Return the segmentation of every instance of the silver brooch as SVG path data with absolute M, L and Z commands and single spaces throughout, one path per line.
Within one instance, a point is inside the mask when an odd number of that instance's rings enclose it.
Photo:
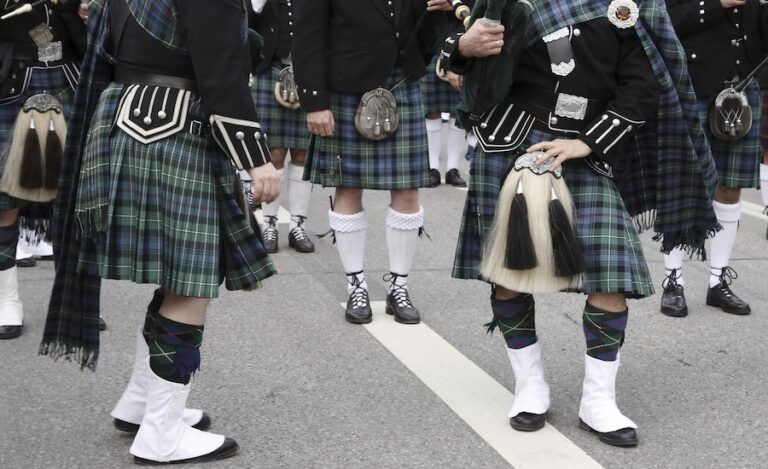
M 612 24 L 621 29 L 633 27 L 639 18 L 639 7 L 633 0 L 613 0 L 608 7 L 607 17 Z
M 552 171 L 551 166 L 555 159 L 551 158 L 541 164 L 537 164 L 536 161 L 545 153 L 541 151 L 535 151 L 537 152 L 526 153 L 516 159 L 514 166 L 515 171 L 519 171 L 523 169 L 528 169 L 535 174 L 540 175 L 550 172 L 557 178 L 561 177 L 562 171 L 562 167 L 558 167 L 556 170 Z

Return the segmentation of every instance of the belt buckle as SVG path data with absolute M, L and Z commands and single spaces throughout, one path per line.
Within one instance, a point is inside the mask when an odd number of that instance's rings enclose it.
M 189 132 L 192 135 L 197 136 L 201 136 L 202 134 L 203 127 L 202 122 L 195 120 L 190 121 Z
M 558 93 L 554 113 L 558 116 L 578 120 L 584 120 L 586 116 L 589 102 L 588 98 L 562 93 Z

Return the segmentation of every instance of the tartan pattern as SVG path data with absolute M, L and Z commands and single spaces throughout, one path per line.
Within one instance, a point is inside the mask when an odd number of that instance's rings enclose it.
M 308 153 L 310 159 L 305 168 L 304 179 L 328 187 L 347 187 L 378 190 L 399 190 L 425 187 L 429 181 L 429 168 L 424 114 L 418 81 L 406 81 L 392 91 L 397 103 L 400 120 L 399 127 L 394 135 L 382 141 L 370 141 L 361 136 L 355 128 L 354 118 L 360 95 L 330 92 L 331 108 L 334 115 L 336 133 L 334 137 L 326 138 L 313 136 Z M 394 69 L 382 87 L 390 89 L 401 81 L 403 76 L 399 69 Z
M 461 98 L 461 93 L 457 91 L 447 82 L 439 78 L 435 72 L 436 62 L 440 54 L 435 54 L 432 60 L 428 66 L 426 75 L 420 79 L 420 84 L 425 115 L 445 113 L 456 115 L 456 111 Z
M 760 94 L 760 114 L 761 118 L 760 123 L 760 138 L 761 148 L 763 152 L 768 151 L 768 90 L 762 90 Z
M 16 222 L 12 225 L 4 227 L 0 227 L 0 272 L 16 266 L 16 250 L 19 237 L 19 227 Z
M 628 311 L 618 312 L 610 312 L 602 310 L 591 305 L 587 301 L 583 314 L 583 330 L 586 342 L 586 354 L 593 358 L 604 361 L 615 361 L 624 342 L 626 328 L 628 321 Z
M 302 109 L 290 110 L 277 103 L 274 93 L 274 89 L 280 70 L 274 66 L 268 68 L 255 77 L 255 83 L 252 89 L 252 94 L 256 108 L 258 112 L 262 129 L 268 138 L 267 142 L 270 148 L 307 149 L 309 145 L 310 135 L 306 121 L 306 115 Z
M 576 231 L 585 257 L 586 267 L 581 292 L 586 293 L 621 293 L 630 298 L 641 298 L 654 294 L 653 285 L 636 228 L 613 181 L 597 174 L 580 161 L 566 163 L 563 174 L 574 201 Z M 470 168 L 470 185 L 463 216 L 453 270 L 453 277 L 464 279 L 482 279 L 479 270 L 484 245 L 493 225 L 498 197 L 505 172 L 514 161 L 515 152 L 486 154 L 479 147 Z M 522 148 L 555 137 L 550 134 L 539 131 L 533 131 Z
M 719 227 L 712 206 L 712 198 L 717 182 L 715 166 L 697 110 L 696 98 L 687 69 L 686 57 L 662 0 L 638 0 L 640 15 L 635 28 L 659 83 L 660 93 L 657 115 L 636 131 L 635 143 L 629 147 L 627 158 L 616 161 L 614 180 L 622 195 L 630 215 L 635 216 L 645 229 L 653 227 L 665 253 L 678 246 L 700 256 L 703 252 L 704 240 Z M 602 0 L 549 0 L 545 2 L 534 2 L 534 10 L 530 18 L 525 40 L 527 46 L 562 27 L 604 17 L 608 4 Z
M 759 175 L 759 166 L 762 156 L 760 144 L 761 115 L 760 110 L 760 92 L 757 85 L 754 81 L 745 90 L 752 112 L 753 121 L 749 133 L 741 139 L 736 141 L 727 141 L 719 139 L 713 136 L 709 127 L 709 114 L 715 98 L 698 100 L 698 110 L 708 138 L 717 170 L 720 185 L 727 187 L 740 188 L 759 188 L 760 184 Z
M 61 66 L 53 68 L 32 67 L 29 83 L 26 89 L 17 99 L 12 102 L 0 105 L 0 175 L 5 168 L 6 147 L 9 143 L 12 127 L 25 101 L 31 96 L 44 92 L 55 95 L 62 102 L 64 113 L 66 118 L 72 103 L 74 92 Z M 4 193 L 0 192 L 0 213 L 17 207 L 16 200 Z
M 493 321 L 488 325 L 491 329 L 496 322 L 505 340 L 507 347 L 515 350 L 524 348 L 537 342 L 537 338 L 535 322 L 535 303 L 532 295 L 524 294 L 510 300 L 500 300 L 492 297 L 491 302 L 493 313 Z

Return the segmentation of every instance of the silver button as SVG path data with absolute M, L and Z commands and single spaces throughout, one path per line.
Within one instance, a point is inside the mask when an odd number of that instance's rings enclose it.
M 700 1 L 699 4 L 700 6 L 704 6 L 705 4 L 705 2 L 704 1 Z
M 733 11 L 733 13 L 738 13 L 738 8 L 734 8 Z
M 705 10 L 703 9 L 702 9 L 699 11 L 700 15 L 704 15 L 705 14 Z
M 507 143 L 511 142 L 512 138 L 513 137 L 509 136 L 510 135 L 504 137 L 504 141 Z
M 152 119 L 148 116 L 147 116 L 143 119 L 143 123 L 146 125 L 151 125 L 152 123 Z
M 141 113 L 140 109 L 139 108 L 135 108 L 133 111 L 133 116 L 135 117 L 139 117 Z
M 313 91 L 312 94 L 313 96 L 317 96 L 318 92 L 317 94 L 317 91 Z
M 488 138 L 488 139 L 490 142 L 494 142 L 495 140 L 495 135 L 490 135 Z
M 692 53 L 690 57 L 692 58 L 690 59 L 695 59 L 697 58 L 697 54 L 693 53 Z
M 256 140 L 260 140 L 262 136 L 261 133 L 257 131 L 257 132 L 254 133 L 254 137 Z
M 579 37 L 581 33 L 580 29 L 574 27 L 573 34 L 575 37 Z
M 607 114 L 603 114 L 601 117 L 601 120 L 605 120 L 609 117 L 608 116 Z
M 553 117 L 555 116 L 551 117 L 549 121 L 550 125 L 556 125 L 558 124 L 558 120 L 557 117 Z
M 619 119 L 615 119 L 612 121 L 612 125 L 615 127 L 618 127 L 620 124 L 621 123 Z
M 159 111 L 158 114 L 159 119 L 163 120 L 166 119 L 167 115 L 165 111 Z
M 740 60 L 737 59 L 735 63 L 737 64 L 735 65 L 740 65 Z
M 704 23 L 704 19 L 702 17 L 699 21 L 700 23 Z
M 244 132 L 240 131 L 236 132 L 235 136 L 237 140 L 244 140 L 245 136 Z

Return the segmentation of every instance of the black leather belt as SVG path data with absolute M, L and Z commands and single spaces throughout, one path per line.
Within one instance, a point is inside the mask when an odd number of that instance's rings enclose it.
M 600 100 L 584 98 L 578 98 L 586 101 L 586 107 L 583 118 L 578 119 L 565 116 L 557 112 L 558 100 L 561 96 L 569 96 L 558 93 L 553 93 L 543 88 L 531 85 L 521 84 L 512 87 L 508 96 L 535 117 L 538 122 L 534 123 L 534 127 L 549 131 L 580 132 L 596 118 L 597 114 L 601 112 L 606 108 L 607 100 Z
M 130 67 L 118 65 L 115 71 L 115 82 L 123 84 L 135 84 L 155 86 L 187 90 L 197 94 L 197 86 L 195 81 L 190 78 L 167 75 L 143 71 Z

